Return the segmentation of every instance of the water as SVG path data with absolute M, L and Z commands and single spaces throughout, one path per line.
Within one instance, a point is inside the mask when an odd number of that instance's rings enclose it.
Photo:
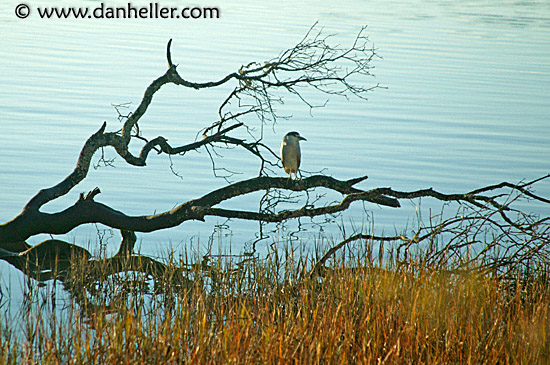
M 0 5 L 0 197 L 0 221 L 4 222 L 16 216 L 26 202 L 41 188 L 54 185 L 72 170 L 85 139 L 107 121 L 109 130 L 119 129 L 116 112 L 110 104 L 131 103 L 136 108 L 147 85 L 166 70 L 165 49 L 167 39 L 174 38 L 172 56 L 183 77 L 194 82 L 216 80 L 249 62 L 268 60 L 299 41 L 315 21 L 335 36 L 334 42 L 350 43 L 362 25 L 369 25 L 366 31 L 381 57 L 373 62 L 375 78 L 367 82 L 385 86 L 372 92 L 368 102 L 331 97 L 327 107 L 311 111 L 292 96 L 279 109 L 280 114 L 293 116 L 265 129 L 265 142 L 277 151 L 282 136 L 289 130 L 297 130 L 309 140 L 303 144 L 303 170 L 322 171 L 340 179 L 369 175 L 362 188 L 389 186 L 403 191 L 431 187 L 444 192 L 461 192 L 506 180 L 513 182 L 533 179 L 550 172 L 550 1 L 517 2 L 513 1 L 375 1 L 341 1 L 337 7 L 331 2 L 308 1 L 297 4 L 282 2 L 216 2 L 222 13 L 220 20 L 42 20 L 34 13 L 23 21 L 14 16 L 15 1 Z M 212 165 L 204 150 L 173 161 L 183 180 L 171 173 L 169 160 L 164 156 L 151 156 L 146 168 L 127 167 L 119 158 L 115 167 L 91 170 L 88 178 L 64 198 L 46 205 L 45 211 L 57 211 L 75 202 L 79 194 L 99 186 L 103 192 L 96 199 L 133 216 L 163 211 L 225 185 L 225 180 L 213 178 Z M 176 145 L 193 141 L 198 131 L 216 119 L 217 108 L 231 87 L 198 91 L 167 85 L 157 95 L 139 126 L 148 137 L 163 135 Z M 197 243 L 205 247 L 216 225 L 225 224 L 224 219 L 210 218 L 205 222 L 188 222 L 174 229 L 138 235 L 141 253 L 158 255 L 170 248 L 178 250 Z M 368 206 L 380 231 L 391 232 L 404 226 L 414 211 L 414 205 L 405 203 L 401 210 Z M 223 230 L 224 242 L 237 252 L 245 249 L 256 236 L 259 225 L 246 222 L 230 222 L 230 230 Z M 217 166 L 243 172 L 231 178 L 235 181 L 256 176 L 258 161 L 237 150 L 229 150 Z M 97 251 L 97 231 L 106 227 L 85 226 L 59 237 Z M 347 226 L 360 225 L 366 219 L 362 204 L 358 204 L 340 220 Z M 105 236 L 108 252 L 117 251 L 119 239 L 116 231 Z M 241 200 L 225 206 L 257 210 L 255 200 Z M 63 6 L 97 6 L 100 1 L 62 2 Z M 537 187 L 538 194 L 550 196 L 550 183 L 543 183 Z M 527 208 L 548 216 L 548 208 L 532 203 Z M 323 104 L 327 96 L 315 94 L 312 101 Z M 47 2 L 32 1 L 31 7 L 55 5 Z M 48 237 L 43 235 L 29 239 L 31 245 Z M 336 235 L 340 229 L 335 225 L 324 228 Z M 0 271 L 6 273 L 9 265 L 0 262 Z M 307 233 L 314 236 L 318 229 L 312 225 Z M 278 236 L 277 227 L 268 227 Z

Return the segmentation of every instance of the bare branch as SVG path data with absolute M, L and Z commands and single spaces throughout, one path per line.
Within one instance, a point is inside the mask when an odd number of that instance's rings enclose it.
M 82 224 L 99 223 L 121 230 L 123 238 L 119 252 L 111 259 L 121 268 L 124 260 L 133 262 L 132 252 L 136 239 L 135 232 L 149 232 L 179 225 L 188 220 L 204 220 L 205 215 L 268 222 L 278 222 L 305 217 L 328 216 L 347 210 L 353 202 L 360 201 L 395 208 L 401 207 L 400 200 L 428 197 L 444 202 L 455 202 L 469 214 L 451 218 L 419 226 L 413 237 L 395 236 L 386 237 L 364 234 L 352 236 L 330 249 L 315 266 L 310 276 L 319 270 L 326 260 L 352 240 L 402 241 L 398 249 L 408 254 L 409 248 L 422 242 L 429 243 L 424 259 L 434 261 L 460 257 L 463 250 L 493 234 L 495 243 L 477 253 L 473 259 L 485 257 L 492 248 L 505 248 L 503 253 L 495 254 L 499 263 L 510 262 L 510 257 L 515 254 L 523 260 L 546 255 L 549 231 L 548 217 L 534 218 L 514 208 L 513 203 L 521 197 L 549 205 L 550 200 L 530 191 L 534 183 L 550 178 L 550 174 L 527 183 L 515 184 L 504 182 L 463 193 L 445 194 L 431 188 L 406 192 L 384 187 L 367 190 L 358 189 L 354 186 L 368 177 L 364 176 L 345 181 L 319 175 L 296 181 L 266 176 L 280 162 L 277 154 L 267 145 L 262 142 L 264 125 L 285 117 L 278 114 L 277 107 L 285 102 L 283 95 L 295 96 L 311 109 L 319 104 L 309 100 L 302 93 L 305 87 L 321 92 L 324 97 L 331 96 L 366 98 L 366 94 L 380 85 L 367 86 L 363 79 L 371 76 L 371 61 L 377 57 L 375 48 L 371 45 L 362 28 L 349 46 L 331 45 L 333 36 L 324 34 L 315 23 L 297 44 L 265 62 L 251 62 L 215 81 L 195 82 L 184 79 L 178 72 L 171 53 L 172 39 L 167 43 L 166 52 L 168 67 L 165 73 L 150 83 L 136 109 L 123 116 L 115 105 L 122 126 L 119 130 L 108 132 L 106 122 L 84 142 L 74 170 L 58 184 L 41 190 L 31 198 L 19 215 L 9 222 L 0 225 L 0 259 L 22 261 L 22 256 L 33 257 L 56 242 L 49 242 L 40 247 L 29 247 L 24 240 L 39 233 L 63 234 Z M 60 212 L 46 213 L 40 211 L 45 204 L 68 193 L 87 176 L 93 156 L 100 149 L 102 153 L 106 147 L 112 147 L 125 162 L 134 166 L 145 166 L 151 150 L 171 157 L 205 147 L 214 164 L 221 148 L 239 147 L 257 157 L 259 161 L 259 177 L 231 184 L 179 205 L 168 211 L 153 215 L 131 216 L 95 200 L 100 192 L 99 187 L 81 196 L 73 205 Z M 197 137 L 190 143 L 169 143 L 165 136 L 143 137 L 139 124 L 157 92 L 167 83 L 195 89 L 210 88 L 228 84 L 231 91 L 220 103 L 216 120 L 197 127 Z M 219 205 L 234 198 L 263 190 L 267 198 L 262 201 L 258 211 L 231 210 Z M 305 192 L 308 203 L 297 209 L 279 210 L 277 202 L 285 201 L 287 192 Z M 311 190 L 322 188 L 341 193 L 342 200 L 323 205 L 319 194 L 310 199 Z M 137 156 L 128 151 L 131 139 L 142 144 Z M 239 138 L 233 134 L 241 127 L 251 138 Z M 437 238 L 447 234 L 450 238 L 439 249 Z M 152 261 L 153 267 L 161 267 Z

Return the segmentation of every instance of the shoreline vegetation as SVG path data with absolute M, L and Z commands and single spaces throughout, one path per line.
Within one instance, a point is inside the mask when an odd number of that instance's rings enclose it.
M 264 259 L 238 256 L 202 257 L 193 265 L 167 257 L 166 269 L 157 279 L 136 269 L 134 262 L 127 271 L 112 270 L 112 260 L 98 260 L 91 279 L 90 265 L 74 262 L 63 277 L 64 290 L 70 294 L 61 316 L 56 305 L 56 284 L 39 285 L 29 278 L 26 310 L 22 317 L 21 336 L 4 318 L 0 332 L 0 363 L 76 363 L 128 364 L 139 363 L 347 363 L 544 363 L 550 356 L 549 321 L 550 299 L 548 263 L 531 261 L 504 273 L 482 269 L 488 266 L 483 262 L 470 262 L 468 268 L 450 269 L 453 265 L 428 264 L 421 255 L 401 263 L 393 257 L 373 260 L 374 241 L 360 240 L 346 252 L 333 258 L 312 276 L 312 264 L 320 260 L 290 246 L 274 251 Z

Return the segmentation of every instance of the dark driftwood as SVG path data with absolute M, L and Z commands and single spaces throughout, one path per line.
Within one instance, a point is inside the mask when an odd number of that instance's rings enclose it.
M 106 122 L 84 142 L 75 169 L 56 185 L 42 189 L 30 199 L 18 216 L 0 226 L 0 258 L 10 262 L 33 277 L 44 277 L 46 272 L 52 272 L 68 265 L 72 258 L 80 257 L 85 260 L 91 258 L 87 251 L 69 243 L 57 240 L 48 240 L 31 248 L 25 241 L 30 237 L 41 233 L 60 234 L 65 233 L 82 224 L 101 223 L 121 230 L 122 238 L 120 250 L 112 259 L 115 268 L 122 259 L 133 263 L 132 252 L 136 237 L 134 232 L 147 232 L 174 226 L 191 219 L 201 220 L 210 215 L 277 222 L 295 217 L 332 213 L 344 210 L 355 200 L 364 200 L 391 206 L 399 206 L 397 200 L 378 194 L 364 193 L 352 187 L 367 177 L 346 181 L 340 181 L 324 176 L 314 177 L 298 182 L 277 178 L 266 177 L 265 166 L 277 166 L 278 159 L 275 153 L 258 139 L 251 142 L 229 135 L 240 127 L 248 128 L 241 119 L 247 116 L 255 116 L 264 124 L 270 117 L 274 122 L 277 117 L 273 103 L 282 100 L 272 92 L 279 89 L 297 96 L 312 107 L 300 94 L 299 86 L 310 86 L 326 94 L 347 96 L 352 94 L 365 99 L 363 94 L 379 86 L 367 87 L 351 82 L 359 79 L 355 76 L 370 76 L 370 62 L 376 55 L 362 29 L 350 47 L 331 46 L 315 25 L 297 45 L 266 62 L 251 62 L 216 81 L 197 83 L 186 80 L 178 73 L 177 65 L 172 62 L 171 39 L 165 49 L 169 69 L 148 86 L 138 107 L 124 118 L 122 129 L 108 132 Z M 95 200 L 100 191 L 99 187 L 80 197 L 73 205 L 53 214 L 40 211 L 45 204 L 67 194 L 87 176 L 93 156 L 99 150 L 110 147 L 129 165 L 145 166 L 151 150 L 173 156 L 203 147 L 208 148 L 216 144 L 241 147 L 260 159 L 260 177 L 224 187 L 202 197 L 185 203 L 169 211 L 149 216 L 130 216 Z M 155 94 L 167 83 L 195 89 L 211 88 L 225 84 L 231 81 L 237 84 L 220 106 L 218 113 L 220 119 L 202 129 L 202 139 L 190 143 L 174 146 L 163 135 L 148 139 L 141 135 L 138 123 L 149 107 Z M 231 198 L 256 191 L 276 188 L 300 191 L 323 186 L 346 195 L 340 204 L 316 208 L 305 208 L 273 214 L 224 210 L 216 205 Z M 144 142 L 137 156 L 128 149 L 133 138 Z M 237 112 L 228 108 L 238 104 Z
M 376 55 L 361 30 L 352 45 L 346 48 L 328 46 L 327 37 L 311 33 L 313 29 L 294 47 L 267 62 L 260 63 L 252 62 L 216 81 L 197 83 L 183 79 L 172 61 L 170 40 L 166 52 L 169 69 L 148 86 L 138 107 L 124 119 L 121 130 L 109 133 L 106 122 L 85 142 L 73 171 L 55 186 L 43 189 L 30 199 L 18 216 L 0 226 L 0 258 L 11 263 L 31 276 L 40 278 L 70 263 L 76 257 L 90 261 L 91 266 L 95 265 L 87 251 L 72 244 L 56 240 L 48 240 L 32 248 L 25 242 L 28 238 L 41 233 L 64 234 L 82 224 L 99 223 L 121 230 L 122 240 L 119 252 L 111 259 L 113 272 L 130 266 L 156 275 L 164 270 L 162 264 L 146 259 L 148 265 L 140 266 L 144 261 L 132 255 L 136 232 L 148 232 L 177 226 L 188 220 L 203 220 L 207 216 L 214 216 L 268 222 L 282 222 L 292 218 L 321 216 L 345 211 L 355 200 L 396 208 L 400 207 L 399 200 L 430 197 L 443 201 L 453 201 L 483 209 L 490 207 L 511 227 L 525 232 L 545 220 L 525 225 L 508 216 L 509 206 L 498 201 L 502 194 L 494 193 L 500 189 L 508 189 L 545 203 L 550 203 L 548 199 L 534 195 L 529 189 L 534 182 L 518 185 L 505 182 L 461 194 L 446 194 L 430 189 L 407 192 L 396 191 L 390 188 L 359 189 L 354 186 L 365 180 L 366 176 L 343 181 L 327 176 L 312 176 L 298 181 L 267 176 L 266 166 L 278 166 L 278 159 L 275 153 L 259 139 L 250 142 L 231 136 L 232 131 L 248 127 L 244 121 L 254 116 L 262 122 L 277 120 L 274 104 L 282 99 L 273 93 L 281 89 L 297 96 L 309 106 L 314 107 L 301 96 L 299 87 L 308 86 L 330 95 L 353 95 L 365 99 L 365 93 L 379 86 L 370 87 L 354 84 L 349 80 L 358 80 L 360 76 L 369 76 L 369 63 Z M 45 204 L 67 194 L 87 176 L 93 156 L 99 150 L 110 146 L 127 163 L 134 166 L 145 166 L 150 152 L 177 155 L 204 147 L 207 151 L 217 145 L 242 147 L 260 160 L 260 176 L 228 185 L 159 214 L 138 216 L 130 216 L 96 200 L 101 191 L 97 188 L 81 196 L 74 204 L 59 212 L 47 213 L 40 211 Z M 172 84 L 195 89 L 211 88 L 225 84 L 232 81 L 237 84 L 218 109 L 219 119 L 201 130 L 202 139 L 177 146 L 171 145 L 163 135 L 148 140 L 140 134 L 138 123 L 149 107 L 155 94 L 163 85 Z M 230 210 L 218 205 L 233 198 L 259 191 L 284 190 L 298 192 L 320 188 L 328 189 L 343 194 L 341 201 L 322 206 L 306 205 L 297 209 L 277 211 L 262 210 L 256 211 Z M 128 148 L 132 138 L 145 142 L 138 155 L 132 154 Z M 315 271 L 336 251 L 346 243 L 328 252 L 316 267 Z M 227 111 L 230 105 L 238 105 L 238 111 Z
M 214 201 L 218 195 L 221 201 L 230 198 L 223 195 L 228 189 L 218 191 L 201 198 L 200 203 L 188 202 L 169 212 L 153 216 L 129 217 L 119 211 L 95 201 L 94 197 L 99 193 L 99 188 L 80 198 L 74 205 L 60 212 L 49 214 L 39 211 L 43 205 L 68 193 L 87 176 L 93 156 L 100 149 L 111 147 L 129 164 L 136 166 L 145 166 L 149 154 L 152 150 L 170 155 L 180 154 L 205 146 L 217 144 L 240 146 L 261 159 L 261 176 L 266 162 L 275 165 L 262 155 L 261 149 L 266 150 L 272 158 L 275 154 L 259 140 L 251 142 L 229 136 L 230 132 L 245 125 L 238 119 L 247 115 L 258 115 L 263 123 L 267 115 L 276 116 L 272 103 L 279 100 L 269 90 L 282 89 L 301 97 L 298 86 L 310 86 L 326 93 L 346 96 L 350 94 L 365 98 L 363 94 L 378 86 L 366 88 L 349 82 L 355 76 L 369 76 L 369 63 L 375 55 L 374 49 L 368 47 L 368 39 L 363 35 L 364 27 L 349 48 L 331 46 L 327 43 L 328 37 L 315 33 L 315 25 L 298 44 L 270 61 L 262 63 L 252 62 L 216 81 L 197 83 L 186 80 L 180 76 L 172 59 L 171 49 L 172 41 L 168 42 L 166 55 L 168 62 L 168 70 L 148 86 L 138 107 L 126 117 L 121 130 L 108 133 L 105 122 L 84 144 L 75 168 L 68 176 L 56 185 L 39 191 L 25 206 L 19 215 L 12 220 L 0 226 L 0 248 L 14 252 L 21 252 L 29 248 L 25 241 L 28 237 L 40 233 L 64 233 L 81 224 L 100 222 L 112 227 L 130 231 L 149 231 L 171 227 L 189 219 L 202 219 L 206 215 L 227 216 L 227 211 L 213 209 Z M 223 102 L 219 110 L 220 119 L 204 129 L 202 140 L 174 147 L 162 135 L 148 140 L 139 135 L 138 122 L 146 112 L 155 94 L 163 85 L 173 84 L 195 89 L 210 88 L 225 84 L 233 79 L 238 85 Z M 292 188 L 289 183 L 275 179 L 243 182 L 236 187 L 242 191 L 231 190 L 236 196 L 251 191 L 273 187 Z M 137 156 L 128 151 L 132 136 L 146 142 Z M 233 103 L 241 105 L 243 98 L 251 99 L 250 106 L 244 106 L 238 113 L 224 110 Z M 372 200 L 381 204 L 396 205 L 395 200 L 370 195 L 363 200 Z M 259 219 L 244 213 L 245 219 Z M 304 212 L 307 216 L 317 213 L 309 211 Z M 338 63 L 344 63 L 351 68 L 343 67 Z M 269 221 L 280 221 L 281 216 Z M 306 189 L 305 184 L 297 189 Z M 320 214 L 329 209 L 320 209 Z M 302 215 L 295 213 L 289 217 Z
M 148 232 L 177 226 L 188 220 L 202 220 L 209 215 L 272 222 L 280 222 L 287 219 L 308 216 L 316 216 L 340 212 L 348 208 L 353 201 L 361 200 L 392 207 L 399 207 L 398 201 L 375 191 L 362 191 L 352 186 L 367 177 L 346 181 L 342 181 L 326 176 L 313 176 L 296 182 L 287 178 L 258 177 L 229 185 L 211 192 L 199 198 L 184 203 L 170 210 L 158 214 L 142 216 L 129 216 L 93 199 L 100 193 L 97 188 L 85 196 L 81 195 L 80 199 L 72 206 L 60 212 L 54 213 L 45 213 L 27 206 L 14 220 L 0 226 L 0 245 L 4 242 L 23 241 L 32 236 L 40 233 L 61 234 L 66 233 L 78 226 L 89 223 L 101 223 L 110 227 L 127 231 L 140 232 Z M 239 196 L 269 189 L 283 189 L 295 191 L 303 191 L 321 186 L 346 195 L 340 203 L 316 208 L 305 207 L 295 210 L 283 211 L 277 214 L 269 214 L 256 212 L 229 210 L 214 207 L 222 202 Z

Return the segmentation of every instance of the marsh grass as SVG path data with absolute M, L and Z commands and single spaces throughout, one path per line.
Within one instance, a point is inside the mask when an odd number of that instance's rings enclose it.
M 148 276 L 135 272 L 108 275 L 109 267 L 104 268 L 105 275 L 91 290 L 85 267 L 75 265 L 65 285 L 72 298 L 59 316 L 54 307 L 52 295 L 43 295 L 42 300 L 31 300 L 24 318 L 24 335 L 15 335 L 8 322 L 0 326 L 0 363 L 88 363 L 92 364 L 181 363 L 545 363 L 550 356 L 550 297 L 546 267 L 507 274 L 507 279 L 474 269 L 454 272 L 418 262 L 375 264 L 364 255 L 332 260 L 319 276 L 309 277 L 306 273 L 312 258 L 288 249 L 280 255 L 274 253 L 262 260 L 249 258 L 237 261 L 232 257 L 216 260 L 202 260 L 197 266 L 171 259 L 162 280 L 152 281 Z M 37 298 L 44 291 L 56 292 L 50 287 L 40 288 L 30 285 L 28 290 Z

